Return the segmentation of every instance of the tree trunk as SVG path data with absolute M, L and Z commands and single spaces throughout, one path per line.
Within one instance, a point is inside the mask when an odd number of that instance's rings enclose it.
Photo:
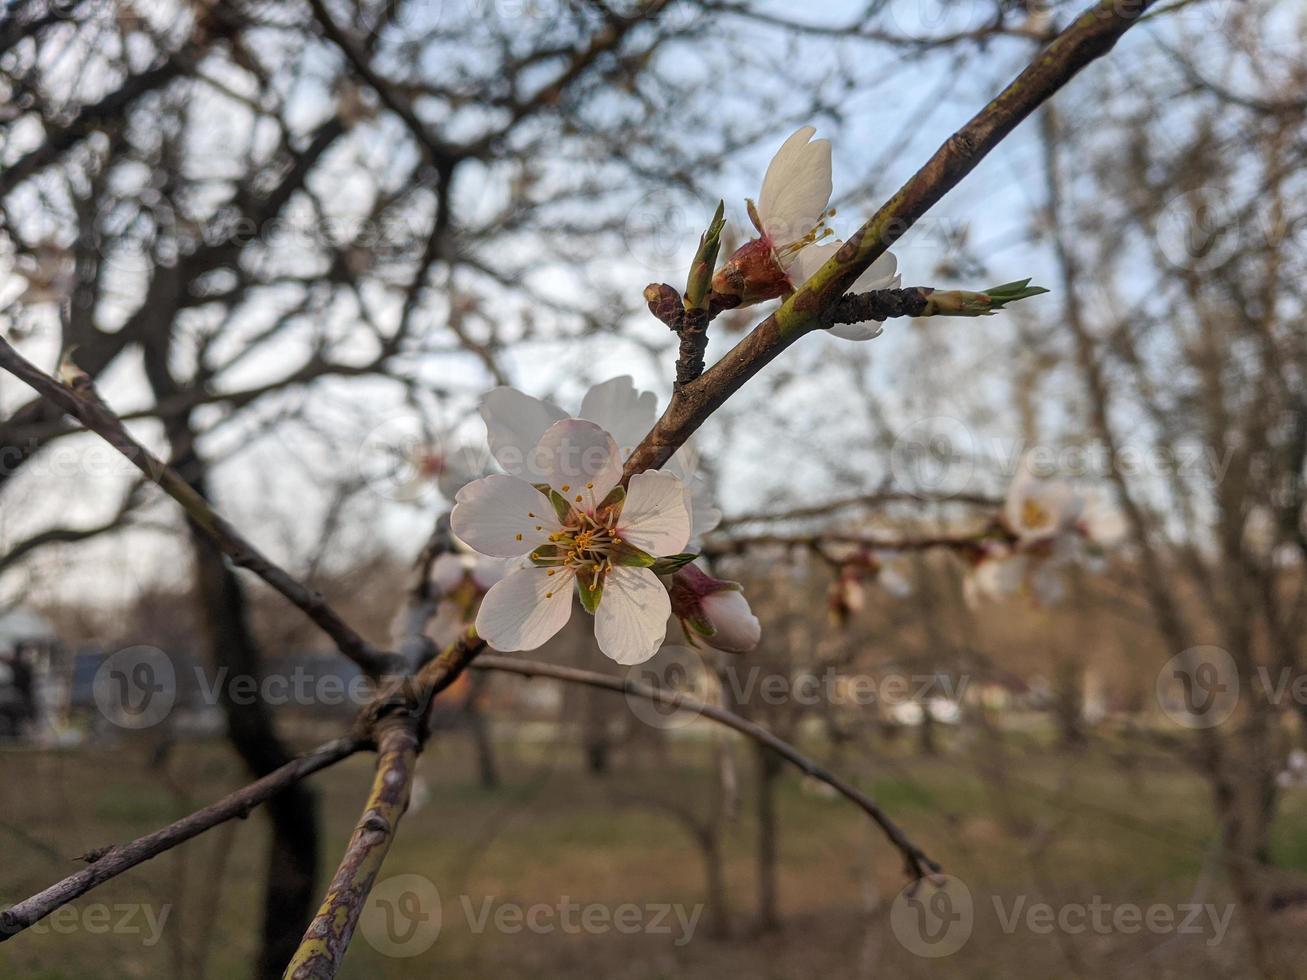
M 195 584 L 210 662 L 219 674 L 218 697 L 226 718 L 229 739 L 251 775 L 259 778 L 294 758 L 279 738 L 265 704 L 258 697 L 233 697 L 232 683 L 239 678 L 262 679 L 262 656 L 250 627 L 247 598 L 240 580 L 220 551 L 199 528 L 191 524 L 190 534 L 196 571 Z M 293 955 L 317 904 L 317 864 L 320 830 L 316 795 L 303 783 L 297 783 L 271 798 L 262 809 L 273 825 L 267 857 L 261 944 L 256 976 L 277 979 Z M 173 465 L 200 495 L 209 500 L 208 467 L 197 451 L 189 414 L 164 417 Z M 156 398 L 163 400 L 182 391 L 168 371 L 168 343 L 145 345 L 145 369 Z
M 757 851 L 758 899 L 756 929 L 761 933 L 780 931 L 781 926 L 778 905 L 777 861 L 778 835 L 775 802 L 775 789 L 783 761 L 772 750 L 755 742 L 756 777 L 756 812 L 758 827 Z

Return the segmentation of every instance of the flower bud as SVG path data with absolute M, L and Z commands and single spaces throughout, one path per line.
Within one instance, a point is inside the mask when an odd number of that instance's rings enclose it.
M 693 643 L 696 636 L 703 638 L 708 645 L 727 652 L 744 653 L 754 649 L 760 641 L 761 625 L 751 610 L 740 583 L 716 579 L 692 564 L 688 564 L 674 574 L 669 592 L 673 612 L 681 623 L 688 640 Z

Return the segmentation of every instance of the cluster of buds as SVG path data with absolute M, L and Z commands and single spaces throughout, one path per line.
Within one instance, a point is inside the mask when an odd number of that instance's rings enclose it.
M 854 615 L 863 611 L 866 604 L 866 588 L 869 583 L 874 583 L 895 598 L 903 598 L 911 593 L 911 584 L 898 568 L 869 551 L 863 549 L 853 558 L 841 563 L 837 574 L 829 589 L 827 599 L 828 610 L 834 623 L 842 629 Z

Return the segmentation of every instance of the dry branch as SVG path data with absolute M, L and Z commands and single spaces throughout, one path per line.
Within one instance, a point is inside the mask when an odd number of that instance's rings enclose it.
M 7 940 L 61 907 L 116 876 L 233 818 L 244 818 L 253 809 L 289 786 L 358 752 L 366 743 L 350 735 L 327 743 L 216 802 L 157 831 L 123 845 L 115 845 L 87 854 L 88 866 L 0 913 L 0 942 Z

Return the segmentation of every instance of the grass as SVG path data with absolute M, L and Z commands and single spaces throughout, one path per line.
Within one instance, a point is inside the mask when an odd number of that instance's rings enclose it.
M 898 859 L 858 810 L 817 793 L 791 769 L 778 785 L 780 933 L 759 935 L 752 930 L 756 886 L 751 751 L 736 744 L 742 790 L 738 815 L 725 829 L 723 850 L 732 938 L 712 938 L 703 918 L 690 930 L 672 914 L 655 924 L 659 907 L 679 907 L 686 917 L 706 898 L 701 853 L 680 821 L 631 797 L 655 797 L 703 813 L 713 789 L 706 742 L 676 742 L 661 763 L 649 752 L 618 753 L 611 776 L 599 780 L 582 771 L 574 744 L 500 744 L 504 786 L 488 791 L 478 783 L 463 736 L 439 738 L 421 761 L 422 786 L 385 867 L 379 900 L 397 902 L 439 891 L 441 918 L 437 940 L 405 946 L 384 929 L 385 908 L 375 906 L 342 971 L 350 978 L 603 976 L 636 980 L 880 976 L 1113 976 L 1252 975 L 1240 912 L 1217 943 L 1213 927 L 1189 933 L 1056 928 L 1048 934 L 1022 920 L 1005 932 L 1010 912 L 1046 901 L 1055 910 L 1098 899 L 1112 907 L 1229 903 L 1226 885 L 1214 870 L 1208 787 L 1174 760 L 1158 758 L 1125 766 L 1102 748 L 1070 756 L 1045 741 L 952 744 L 941 758 L 918 757 L 902 744 L 875 758 L 847 753 L 833 764 L 856 779 L 970 891 L 975 927 L 963 948 L 943 962 L 918 957 L 896 940 L 889 908 L 903 882 Z M 265 828 L 258 814 L 169 853 L 96 890 L 56 920 L 0 946 L 0 976 L 22 978 L 197 977 L 202 948 L 209 978 L 246 977 L 256 952 Z M 23 898 L 75 868 L 74 855 L 144 833 L 238 785 L 239 771 L 222 743 L 178 744 L 167 759 L 165 779 L 149 765 L 153 744 L 143 742 L 65 752 L 8 751 L 0 755 L 7 791 L 0 806 L 0 904 Z M 370 760 L 358 757 L 314 778 L 326 818 L 325 881 L 352 826 L 369 774 Z M 1276 827 L 1274 853 L 1290 883 L 1307 871 L 1307 801 L 1290 793 Z M 1288 962 L 1305 962 L 1301 925 L 1286 914 L 1281 951 Z M 392 922 L 411 925 L 421 917 L 392 918 L 418 906 L 391 905 Z M 156 934 L 148 928 L 143 907 L 164 919 Z M 536 931 L 515 917 L 534 909 Z M 587 907 L 591 928 L 575 929 Z

